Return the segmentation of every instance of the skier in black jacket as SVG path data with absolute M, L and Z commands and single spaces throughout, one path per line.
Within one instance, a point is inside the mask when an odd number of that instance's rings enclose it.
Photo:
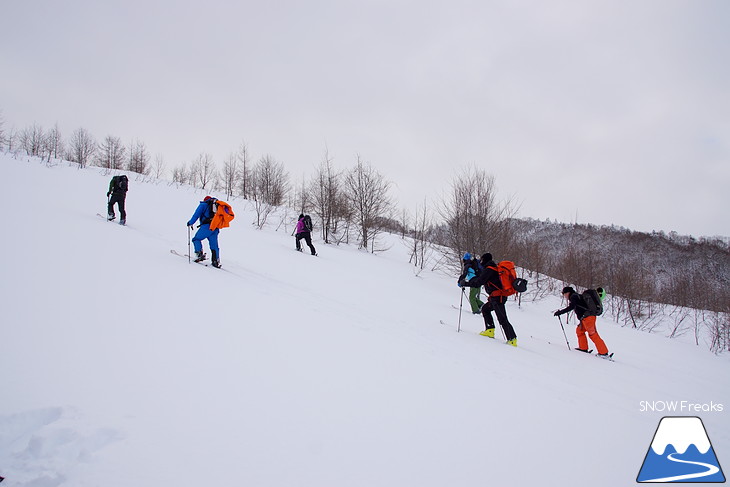
M 483 270 L 479 276 L 478 276 L 465 284 L 470 287 L 479 287 L 483 285 L 489 296 L 487 301 L 481 309 L 485 322 L 485 331 L 481 332 L 480 334 L 494 339 L 494 334 L 495 324 L 490 312 L 494 311 L 503 330 L 508 344 L 517 346 L 517 336 L 512 326 L 507 317 L 505 304 L 508 298 L 501 294 L 502 285 L 497 266 L 492 257 L 491 253 L 484 253 L 480 259 L 480 264 Z
M 119 207 L 120 215 L 120 224 L 125 226 L 126 222 L 125 200 L 128 189 L 128 179 L 126 175 L 119 176 L 115 176 L 110 180 L 109 189 L 107 193 L 108 201 L 108 220 L 111 221 L 116 218 L 114 211 L 114 204 L 117 203 Z

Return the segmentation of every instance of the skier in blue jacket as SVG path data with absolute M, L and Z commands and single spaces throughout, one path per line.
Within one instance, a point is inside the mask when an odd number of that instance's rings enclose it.
M 208 239 L 212 257 L 212 265 L 220 268 L 218 240 L 218 235 L 221 229 L 210 230 L 210 224 L 214 215 L 213 208 L 213 204 L 216 200 L 210 196 L 206 196 L 199 204 L 190 220 L 186 223 L 191 229 L 196 221 L 200 219 L 200 224 L 196 233 L 192 240 L 196 256 L 194 262 L 201 262 L 207 258 L 202 248 L 202 240 Z

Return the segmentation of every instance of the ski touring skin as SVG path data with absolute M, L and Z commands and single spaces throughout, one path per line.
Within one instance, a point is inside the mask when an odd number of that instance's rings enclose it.
M 599 354 L 595 354 L 594 356 L 606 360 L 614 362 L 613 355 L 615 354 L 611 353 L 609 354 L 603 355 Z M 588 350 L 584 350 L 579 348 L 574 348 L 573 350 L 585 353 L 586 354 L 593 354 L 594 350 L 592 349 Z
M 587 354 L 591 354 L 593 353 L 593 349 L 588 350 L 584 350 L 579 348 L 574 348 L 573 350 L 582 352 Z
M 439 320 L 440 324 L 451 327 L 454 326 L 448 323 L 443 320 Z M 518 347 L 509 343 L 505 341 L 502 341 L 503 344 L 514 346 L 515 348 L 519 348 Z M 489 337 L 491 338 L 491 340 L 497 341 L 501 341 L 498 339 L 493 337 Z
M 176 255 L 180 257 L 188 259 L 190 258 L 188 254 L 184 254 L 176 251 L 177 250 L 171 249 L 170 252 L 174 255 Z M 207 267 L 212 267 L 216 268 L 216 267 L 209 263 L 207 263 L 203 261 L 197 261 L 197 263 L 194 259 L 189 262 L 191 262 Z M 221 267 L 217 267 L 217 269 L 221 269 Z
M 102 219 L 109 222 L 113 222 L 114 220 L 115 219 L 110 220 L 105 216 L 99 213 L 95 214 Z M 127 226 L 126 223 L 121 223 L 121 220 L 118 224 L 122 226 Z M 115 218 L 116 220 L 116 217 Z

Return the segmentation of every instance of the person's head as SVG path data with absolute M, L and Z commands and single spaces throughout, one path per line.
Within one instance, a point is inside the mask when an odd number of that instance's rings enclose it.
M 205 202 L 210 201 L 208 200 L 214 199 L 210 196 L 205 196 L 203 200 Z
M 304 214 L 300 214 L 298 218 L 298 220 L 300 220 L 304 218 Z
M 562 292 L 563 296 L 568 297 L 576 291 L 572 288 L 573 287 L 567 286 L 563 288 Z
M 463 256 L 463 261 L 468 261 L 472 259 L 472 255 L 468 252 L 466 252 Z
M 487 253 L 482 254 L 481 259 L 482 262 L 489 262 L 493 260 L 493 258 L 492 254 L 487 252 Z
M 600 299 L 603 301 L 606 295 L 606 291 L 601 287 L 597 287 L 596 291 Z

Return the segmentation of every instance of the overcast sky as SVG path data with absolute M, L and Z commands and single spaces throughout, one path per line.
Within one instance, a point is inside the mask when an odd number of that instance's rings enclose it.
M 730 235 L 730 2 L 725 0 L 425 1 L 312 0 L 304 1 L 5 0 L 0 5 L 0 106 L 6 130 L 38 124 L 47 129 L 57 123 L 66 139 L 81 126 L 101 140 L 108 135 L 144 142 L 152 154 L 162 154 L 169 169 L 209 152 L 218 163 L 245 141 L 253 158 L 269 155 L 285 164 L 294 182 L 312 174 L 327 150 L 338 168 L 351 168 L 358 154 L 394 183 L 398 205 L 411 211 L 426 198 L 438 202 L 454 174 L 474 165 L 494 174 L 501 197 L 515 197 L 521 204 L 520 216 L 580 223 L 613 224 L 643 231 L 664 230 L 699 236 Z

